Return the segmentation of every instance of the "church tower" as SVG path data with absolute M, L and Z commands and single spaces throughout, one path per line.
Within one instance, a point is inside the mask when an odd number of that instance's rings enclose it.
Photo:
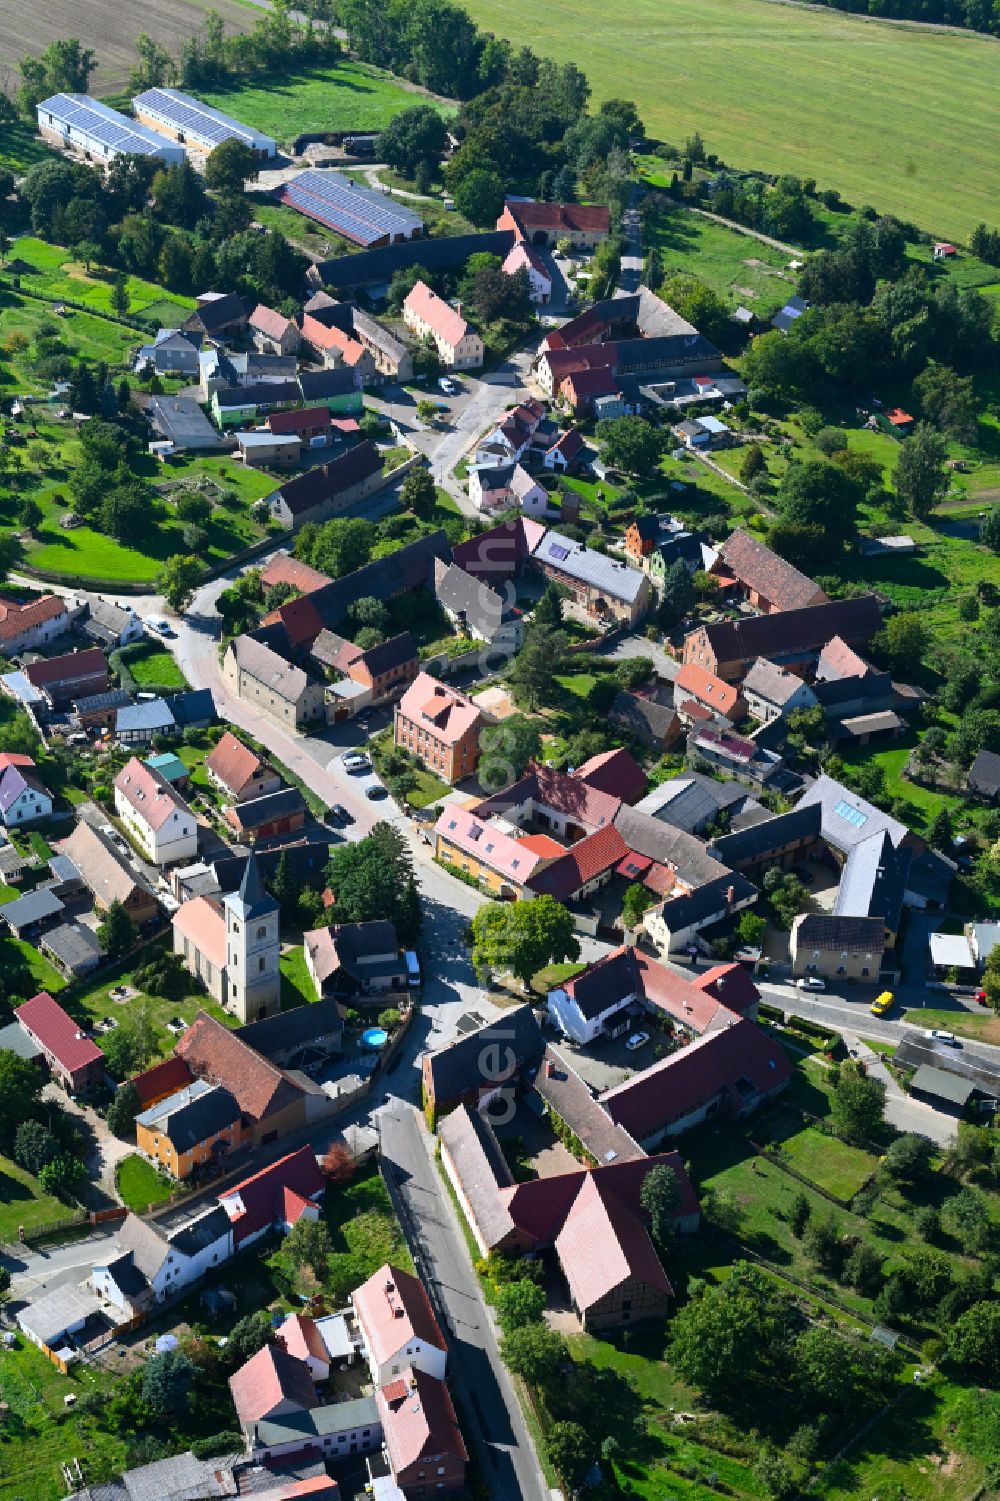
M 266 1016 L 276 1014 L 280 1008 L 280 970 L 279 903 L 263 888 L 255 856 L 250 853 L 238 892 L 229 893 L 224 899 L 226 927 L 226 978 L 224 1004 L 246 1025 Z

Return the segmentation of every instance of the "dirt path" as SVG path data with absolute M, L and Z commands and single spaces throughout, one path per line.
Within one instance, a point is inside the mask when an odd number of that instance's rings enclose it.
M 801 248 L 776 239 L 732 220 L 692 205 L 671 199 L 671 203 L 684 210 L 705 218 L 795 258 L 799 258 L 807 253 Z M 792 0 L 773 0 L 773 3 L 792 3 Z M 818 9 L 826 9 L 826 7 L 808 7 Z

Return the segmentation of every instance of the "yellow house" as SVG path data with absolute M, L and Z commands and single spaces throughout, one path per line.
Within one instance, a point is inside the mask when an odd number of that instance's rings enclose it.
M 141 1153 L 176 1179 L 182 1181 L 190 1177 L 195 1168 L 222 1159 L 243 1144 L 244 1135 L 240 1107 L 228 1090 L 197 1078 L 192 1084 L 160 1101 L 136 1117 L 137 1144 Z

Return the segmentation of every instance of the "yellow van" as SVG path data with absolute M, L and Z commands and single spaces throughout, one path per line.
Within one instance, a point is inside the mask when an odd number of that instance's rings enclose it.
M 871 1014 L 875 1016 L 883 1016 L 891 1007 L 893 1003 L 894 997 L 892 992 L 887 991 L 880 994 L 872 1003 L 870 1009 Z

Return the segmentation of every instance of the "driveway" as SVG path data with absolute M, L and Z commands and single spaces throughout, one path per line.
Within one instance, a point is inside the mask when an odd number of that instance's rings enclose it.
M 957 1120 L 939 1111 L 930 1105 L 911 1097 L 902 1089 L 887 1067 L 881 1055 L 862 1040 L 845 1034 L 845 1042 L 865 1064 L 869 1076 L 881 1081 L 886 1087 L 885 1120 L 899 1131 L 917 1133 L 928 1137 L 939 1146 L 949 1147 L 957 1136 Z
M 495 1329 L 470 1262 L 466 1242 L 448 1193 L 432 1159 L 433 1143 L 417 1110 L 401 1106 L 380 1114 L 380 1139 L 384 1171 L 417 1268 L 449 1340 L 449 1369 L 462 1409 L 462 1425 L 482 1455 L 482 1473 L 490 1495 L 500 1501 L 550 1501 L 550 1494 L 540 1470 L 509 1375 L 501 1362 Z

